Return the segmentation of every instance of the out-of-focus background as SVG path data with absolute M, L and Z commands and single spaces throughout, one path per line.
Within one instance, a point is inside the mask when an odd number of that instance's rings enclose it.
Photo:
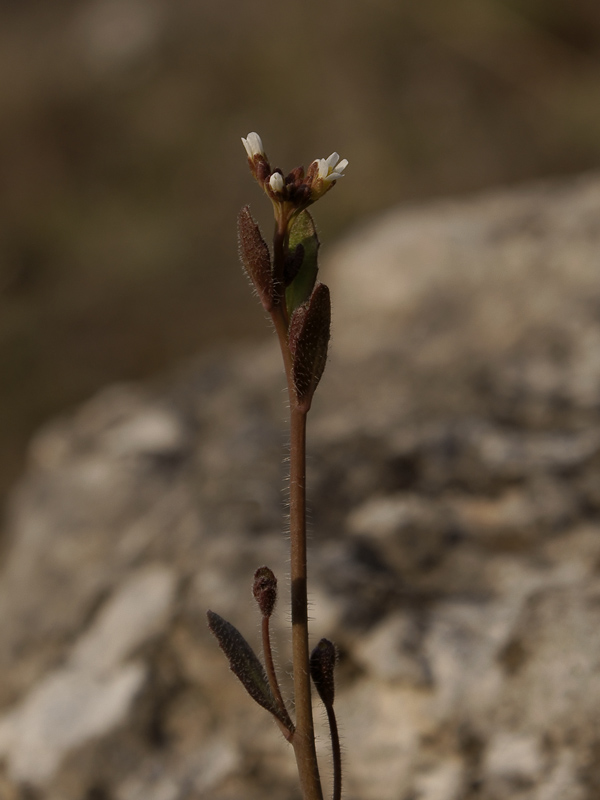
M 27 437 L 48 417 L 75 404 L 109 381 L 150 376 L 218 341 L 264 336 L 267 326 L 237 266 L 235 216 L 246 201 L 265 226 L 269 211 L 247 172 L 240 136 L 257 129 L 274 164 L 289 168 L 337 150 L 350 162 L 347 178 L 318 206 L 318 222 L 326 245 L 363 218 L 395 204 L 600 166 L 600 4 L 595 0 L 343 0 L 294 3 L 191 0 L 4 0 L 0 6 L 0 503 L 21 467 Z

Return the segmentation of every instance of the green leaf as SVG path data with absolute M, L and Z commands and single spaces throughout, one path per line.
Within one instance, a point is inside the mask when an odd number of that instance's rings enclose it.
M 231 671 L 236 675 L 250 696 L 261 706 L 271 713 L 287 727 L 292 726 L 289 716 L 280 709 L 271 691 L 266 673 L 263 666 L 251 647 L 238 630 L 231 624 L 214 612 L 209 610 L 207 614 L 209 628 L 217 639 L 220 647 L 227 657 Z
M 288 251 L 292 260 L 301 256 L 302 260 L 292 281 L 286 290 L 286 303 L 288 312 L 290 316 L 296 308 L 309 299 L 316 281 L 318 270 L 318 250 L 320 245 L 313 219 L 309 212 L 305 210 L 297 217 L 292 225 L 289 236 Z

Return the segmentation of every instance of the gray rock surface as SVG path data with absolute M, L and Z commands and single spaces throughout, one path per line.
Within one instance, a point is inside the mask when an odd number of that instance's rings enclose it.
M 310 440 L 312 635 L 333 637 L 340 649 L 337 700 L 346 757 L 346 798 L 359 800 L 597 800 L 600 791 L 600 179 L 595 175 L 389 213 L 337 247 L 324 274 L 335 302 L 331 359 L 312 412 Z M 205 626 L 207 607 L 233 621 L 258 648 L 258 624 L 249 588 L 255 567 L 267 563 L 285 584 L 287 546 L 282 517 L 283 382 L 274 341 L 262 346 L 215 353 L 155 386 L 116 386 L 40 432 L 31 445 L 28 470 L 14 492 L 7 524 L 0 588 L 0 797 L 10 800 L 248 800 L 298 798 L 292 753 L 267 715 L 245 696 Z M 283 596 L 276 623 L 280 664 L 289 665 L 288 610 Z M 325 735 L 320 728 L 320 752 L 327 758 Z

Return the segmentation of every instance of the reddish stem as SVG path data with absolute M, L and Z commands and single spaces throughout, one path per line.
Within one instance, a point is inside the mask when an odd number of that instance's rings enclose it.
M 290 521 L 292 641 L 294 692 L 296 727 L 291 737 L 296 757 L 303 800 L 323 800 L 315 745 L 309 664 L 306 519 L 305 469 L 306 465 L 306 423 L 307 409 L 301 409 L 298 405 L 292 375 L 292 359 L 288 342 L 288 321 L 283 284 L 283 267 L 285 256 L 285 232 L 279 225 L 275 232 L 273 248 L 273 269 L 274 281 L 282 288 L 272 317 L 279 341 L 285 369 L 290 406 Z

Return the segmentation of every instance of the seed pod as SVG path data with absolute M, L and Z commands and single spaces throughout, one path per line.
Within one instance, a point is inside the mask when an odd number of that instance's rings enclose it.
M 244 206 L 238 216 L 238 233 L 240 257 L 244 268 L 251 280 L 266 311 L 270 312 L 273 307 L 273 285 L 271 259 L 268 247 L 260 232 L 259 227 L 252 217 L 248 206 Z
M 277 580 L 273 572 L 266 565 L 257 569 L 254 575 L 253 589 L 253 593 L 263 617 L 268 618 L 272 615 L 277 598 Z
M 333 708 L 335 691 L 334 684 L 334 670 L 337 659 L 337 653 L 335 645 L 330 641 L 324 638 L 322 638 L 312 652 L 310 658 L 310 671 L 313 682 L 322 701 L 326 707 Z

